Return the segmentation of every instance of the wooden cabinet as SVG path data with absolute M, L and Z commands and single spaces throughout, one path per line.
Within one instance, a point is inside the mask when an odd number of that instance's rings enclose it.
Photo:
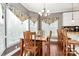
M 62 27 L 68 30 L 66 31 L 73 32 L 79 32 L 79 26 L 64 26 Z

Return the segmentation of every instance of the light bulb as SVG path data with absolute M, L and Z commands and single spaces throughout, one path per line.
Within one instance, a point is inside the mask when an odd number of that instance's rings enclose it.
M 38 12 L 38 14 L 41 14 L 41 12 Z
M 0 19 L 0 24 L 4 24 L 4 19 Z
M 42 13 L 41 12 L 37 13 L 41 16 L 42 16 Z
M 71 21 L 74 22 L 74 20 Z
M 49 10 L 47 10 L 47 13 L 49 13 Z
M 44 12 L 44 8 L 43 10 L 40 12 Z
M 47 16 L 47 14 L 44 15 Z

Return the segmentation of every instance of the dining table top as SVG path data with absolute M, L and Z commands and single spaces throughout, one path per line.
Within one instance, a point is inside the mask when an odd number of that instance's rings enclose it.
M 75 32 L 69 32 L 68 31 L 67 36 L 73 40 L 75 40 L 79 41 L 79 36 L 78 32 L 74 33 Z
M 70 44 L 79 45 L 79 32 L 68 32 L 67 34 L 70 39 L 71 37 L 71 40 L 68 40 L 69 45 Z
M 47 41 L 46 39 L 48 38 L 44 37 L 36 37 L 36 40 Z
M 70 39 L 72 40 L 68 40 L 68 44 L 79 45 L 79 41 L 78 40 L 74 40 Z
M 31 39 L 33 40 L 45 42 L 47 41 L 47 38 L 43 36 L 41 37 L 36 37 L 36 39 Z M 25 38 L 20 38 L 23 39 Z

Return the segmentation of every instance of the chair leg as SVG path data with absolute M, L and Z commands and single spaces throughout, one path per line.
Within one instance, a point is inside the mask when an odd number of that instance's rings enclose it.
M 66 55 L 66 51 L 64 46 L 63 50 L 63 54 Z
M 36 54 L 34 49 L 34 51 L 34 57 Z
M 26 56 L 26 50 L 24 50 L 24 56 Z
M 40 55 L 40 50 L 38 50 L 38 55 Z
M 65 45 L 63 44 L 62 50 L 63 48 L 63 53 L 65 56 Z
M 68 48 L 66 48 L 66 56 L 68 56 Z

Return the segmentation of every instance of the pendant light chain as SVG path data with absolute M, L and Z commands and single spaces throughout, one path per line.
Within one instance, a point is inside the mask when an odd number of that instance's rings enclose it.
M 72 22 L 74 22 L 74 18 L 73 17 L 74 17 L 73 12 L 73 4 L 72 2 Z
M 73 2 L 72 4 L 72 21 L 73 19 Z

